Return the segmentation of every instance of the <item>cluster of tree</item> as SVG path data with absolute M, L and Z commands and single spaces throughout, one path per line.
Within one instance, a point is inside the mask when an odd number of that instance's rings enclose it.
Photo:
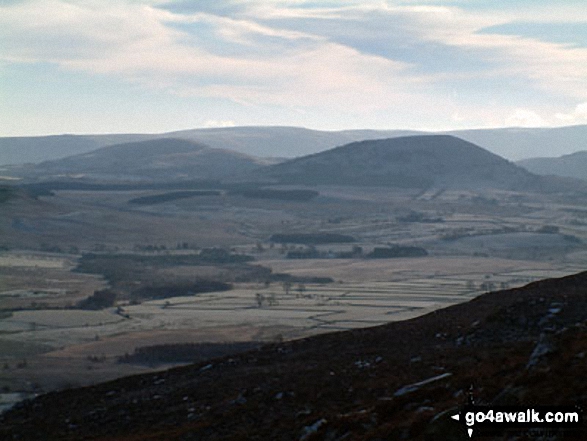
M 491 198 L 479 195 L 477 195 L 470 198 L 471 202 L 476 204 L 494 206 L 499 205 L 499 201 L 495 198 Z
M 291 250 L 286 254 L 286 258 L 293 259 L 303 259 L 326 258 L 347 259 L 363 257 L 363 249 L 359 246 L 355 246 L 349 251 L 340 251 L 336 252 L 330 251 L 319 251 L 313 246 L 308 246 L 310 247 L 299 249 Z
M 211 180 L 194 180 L 163 182 L 141 183 L 108 184 L 87 182 L 76 180 L 70 181 L 48 181 L 37 183 L 27 184 L 20 186 L 25 190 L 31 194 L 42 195 L 52 195 L 53 190 L 93 191 L 120 191 L 143 190 L 176 190 L 199 189 L 215 189 L 221 187 L 220 181 Z
M 198 255 L 198 256 L 201 263 L 212 263 L 216 264 L 235 263 L 244 263 L 249 262 L 255 260 L 252 256 L 241 254 L 235 254 L 225 249 L 221 248 L 203 248 Z
M 375 247 L 371 253 L 363 254 L 363 248 L 359 246 L 355 246 L 349 251 L 319 251 L 313 246 L 288 251 L 286 257 L 290 259 L 343 259 L 360 258 L 364 257 L 369 258 L 389 258 L 412 257 L 420 257 L 429 255 L 425 248 L 410 246 L 391 245 L 388 247 Z
M 275 293 L 272 293 L 268 295 L 265 295 L 261 293 L 256 293 L 255 298 L 258 307 L 260 308 L 266 305 L 270 307 L 278 304 Z
M 151 254 L 109 254 L 87 253 L 82 255 L 75 270 L 77 272 L 102 275 L 116 292 L 123 293 L 129 293 L 143 286 L 174 284 L 178 280 L 166 275 L 165 269 L 180 266 L 189 266 L 210 265 L 217 266 L 230 265 L 230 280 L 224 280 L 236 282 L 238 278 L 253 279 L 252 281 L 265 281 L 268 270 L 258 271 L 244 264 L 253 260 L 252 256 L 231 253 L 230 251 L 217 249 L 202 250 L 201 254 L 165 254 L 161 253 Z M 181 283 L 194 283 L 196 279 L 189 277 L 184 277 Z M 255 273 L 249 276 L 248 272 Z M 257 278 L 256 273 L 260 273 Z
M 423 257 L 429 255 L 426 249 L 420 247 L 408 246 L 403 246 L 395 245 L 390 247 L 378 247 L 374 248 L 372 252 L 366 255 L 367 258 L 393 258 L 416 257 Z
M 99 290 L 101 291 L 96 291 L 89 297 L 78 302 L 77 307 L 81 309 L 90 310 L 98 310 L 110 307 L 114 305 L 117 297 L 116 293 L 112 291 L 108 290 Z
M 573 244 L 581 244 L 583 243 L 581 239 L 573 235 L 566 234 L 562 235 L 562 236 L 564 240 Z
M 136 251 L 144 251 L 151 252 L 164 251 L 168 250 L 167 246 L 163 244 L 161 245 L 149 244 L 143 245 L 139 244 L 135 244 L 133 248 Z
M 351 243 L 357 240 L 352 236 L 334 233 L 292 233 L 290 234 L 275 234 L 271 236 L 269 240 L 272 242 L 281 243 L 314 244 L 312 245 L 319 244 L 346 243 Z
M 161 299 L 184 296 L 192 296 L 200 293 L 211 292 L 217 292 L 226 291 L 232 289 L 231 284 L 215 280 L 205 279 L 199 279 L 194 283 L 185 283 L 157 285 L 144 286 L 136 290 L 131 293 L 131 301 L 139 301 L 147 299 Z
M 549 225 L 545 225 L 541 227 L 535 232 L 539 233 L 544 234 L 558 234 L 560 230 L 561 229 L 557 226 Z
M 129 204 L 146 205 L 152 205 L 171 201 L 199 196 L 217 196 L 221 195 L 221 192 L 217 190 L 185 190 L 183 191 L 177 191 L 154 195 L 140 197 L 132 199 L 128 201 Z
M 39 246 L 39 250 L 45 252 L 58 253 L 62 253 L 65 251 L 60 246 L 52 244 L 49 244 L 45 242 L 41 242 Z
M 319 191 L 298 189 L 286 190 L 264 189 L 237 189 L 231 191 L 231 194 L 240 195 L 247 198 L 268 199 L 272 199 L 290 201 L 308 201 L 319 196 Z
M 177 250 L 181 249 L 185 250 L 190 249 L 195 249 L 198 247 L 194 245 L 184 241 L 185 242 L 181 242 L 177 243 L 176 248 Z
M 39 251 L 43 251 L 47 253 L 55 253 L 79 254 L 79 248 L 74 245 L 69 246 L 64 248 L 57 245 L 44 242 L 39 243 Z
M 182 265 L 199 265 L 212 264 L 245 263 L 254 260 L 252 256 L 241 254 L 234 254 L 227 250 L 220 248 L 207 248 L 201 250 L 199 254 L 163 254 L 149 255 L 127 254 L 104 254 L 86 253 L 82 255 L 75 270 L 81 272 L 102 274 L 109 278 L 106 273 L 117 273 L 118 268 L 132 264 L 146 265 L 154 267 L 160 267 Z
M 546 234 L 560 234 L 560 229 L 558 226 L 550 225 L 545 225 L 536 230 L 537 233 Z M 563 234 L 562 237 L 565 241 L 575 244 L 579 244 L 582 243 L 581 239 L 573 235 Z
M 504 226 L 502 227 L 483 230 L 477 230 L 473 228 L 458 228 L 450 231 L 440 236 L 440 239 L 446 241 L 454 241 L 463 238 L 481 236 L 487 235 L 506 234 L 528 231 L 525 226 L 516 227 L 508 226 Z
M 256 349 L 262 344 L 255 342 L 234 342 L 232 343 L 183 343 L 155 345 L 136 348 L 132 354 L 126 354 L 117 360 L 121 363 L 128 363 L 147 364 L 151 365 L 169 363 L 182 363 L 197 362 Z
M 270 281 L 281 282 L 284 286 L 284 287 L 289 285 L 291 287 L 294 283 L 303 284 L 324 284 L 333 283 L 335 280 L 329 277 L 311 276 L 297 276 L 285 273 L 274 273 L 276 274 L 271 274 Z
M 444 222 L 444 219 L 440 217 L 430 217 L 424 213 L 415 211 L 410 211 L 407 215 L 403 216 L 398 216 L 396 220 L 400 222 L 411 223 L 435 223 Z
M 3 203 L 7 201 L 12 197 L 14 196 L 14 190 L 12 187 L 8 186 L 0 186 L 0 203 Z
M 171 246 L 169 247 L 164 244 L 135 244 L 133 248 L 135 252 L 136 251 L 143 251 L 152 252 L 167 251 L 172 249 L 181 250 L 189 250 L 187 249 L 197 250 L 198 249 L 197 245 L 183 241 L 176 243 L 175 247 Z

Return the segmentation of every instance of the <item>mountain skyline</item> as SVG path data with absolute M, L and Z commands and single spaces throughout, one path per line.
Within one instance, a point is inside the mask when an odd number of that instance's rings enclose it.
M 14 179 L 60 186 L 59 180 L 75 181 L 83 187 L 89 183 L 159 184 L 192 185 L 194 181 L 213 183 L 231 188 L 270 185 L 381 187 L 408 189 L 427 189 L 484 191 L 490 189 L 529 192 L 551 192 L 585 191 L 585 182 L 568 178 L 577 176 L 553 173 L 560 176 L 539 176 L 520 166 L 524 161 L 515 164 L 477 145 L 451 135 L 413 134 L 380 139 L 362 140 L 293 158 L 260 158 L 232 150 L 216 148 L 188 139 L 166 138 L 151 139 L 106 146 L 88 152 L 49 161 L 14 168 Z M 321 132 L 305 136 L 320 136 Z
M 438 131 L 503 127 L 551 127 L 587 123 L 587 50 L 585 26 L 587 13 L 582 2 L 519 1 L 514 4 L 502 1 L 374 1 L 236 0 L 188 2 L 180 0 L 68 1 L 13 0 L 0 3 L 0 136 L 26 136 L 71 133 L 161 133 L 197 127 L 254 126 L 300 126 L 320 130 L 361 129 Z
M 393 131 L 367 130 L 319 131 L 298 127 L 276 126 L 254 126 L 196 129 L 155 134 L 61 135 L 34 137 L 0 137 L 0 165 L 16 165 L 30 163 L 38 163 L 90 152 L 105 146 L 158 139 L 183 139 L 203 144 L 213 148 L 230 150 L 239 153 L 260 158 L 279 159 L 292 158 L 320 152 L 356 141 L 412 136 L 440 134 L 452 135 L 477 145 L 511 161 L 516 161 L 539 157 L 555 157 L 587 149 L 587 125 L 580 125 L 555 128 L 529 129 L 488 129 L 442 132 L 430 132 L 399 130 Z

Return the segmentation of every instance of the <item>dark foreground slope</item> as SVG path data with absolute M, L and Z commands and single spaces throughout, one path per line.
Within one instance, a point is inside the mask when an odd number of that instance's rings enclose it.
M 258 173 L 262 177 L 286 184 L 313 184 L 382 186 L 412 188 L 427 188 L 431 187 L 469 189 L 492 188 L 514 190 L 528 190 L 538 185 L 540 178 L 506 160 L 462 139 L 445 135 L 427 135 L 355 142 L 324 152 L 303 157 L 265 168 Z
M 476 404 L 557 405 L 580 405 L 585 409 L 587 394 L 587 273 L 533 283 L 523 288 L 491 293 L 471 301 L 411 320 L 368 329 L 323 335 L 302 340 L 266 346 L 259 350 L 216 360 L 212 363 L 179 368 L 162 373 L 126 378 L 92 387 L 48 394 L 24 403 L 0 417 L 0 439 L 199 440 L 388 440 L 392 439 L 441 440 L 469 439 L 463 427 L 448 417 L 467 401 L 467 392 L 472 385 Z M 436 378 L 425 385 L 414 384 Z

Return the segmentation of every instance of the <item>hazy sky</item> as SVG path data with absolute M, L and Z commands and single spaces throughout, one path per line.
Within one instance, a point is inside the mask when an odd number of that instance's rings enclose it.
M 409 1 L 200 0 L 192 1 L 88 0 L 0 0 L 0 136 L 71 133 L 152 132 L 230 125 L 293 125 L 319 129 L 369 128 L 386 129 L 445 129 L 512 126 L 554 126 L 587 123 L 587 6 L 585 1 L 499 0 Z

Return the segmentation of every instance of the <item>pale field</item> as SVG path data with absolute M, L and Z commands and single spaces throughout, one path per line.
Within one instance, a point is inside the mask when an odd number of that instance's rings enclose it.
M 536 278 L 542 278 L 581 271 L 582 267 L 578 264 L 529 261 L 519 261 L 507 259 L 468 257 L 447 257 L 442 258 L 428 257 L 421 258 L 356 260 L 346 259 L 261 260 L 262 264 L 271 268 L 275 272 L 284 272 L 294 275 L 304 275 L 320 277 L 331 277 L 335 280 L 341 280 L 357 282 L 395 281 L 424 278 L 429 279 L 431 284 L 443 282 L 432 279 L 453 277 L 459 280 L 469 280 L 483 282 L 487 276 L 495 277 L 499 275 L 506 279 L 510 273 L 527 270 Z
M 439 259 L 425 258 L 364 261 L 321 260 L 317 261 L 297 260 L 265 261 L 264 265 L 271 265 L 274 270 L 297 274 L 333 277 L 341 281 L 324 285 L 317 284 L 293 285 L 287 294 L 283 285 L 274 283 L 268 287 L 252 284 L 240 284 L 231 291 L 145 302 L 139 305 L 124 305 L 123 312 L 129 319 L 117 314 L 115 308 L 101 311 L 55 310 L 14 312 L 11 317 L 0 320 L 0 340 L 31 344 L 39 343 L 55 349 L 75 347 L 82 344 L 88 350 L 92 347 L 109 354 L 120 353 L 122 346 L 126 352 L 149 340 L 149 332 L 183 331 L 208 338 L 220 329 L 250 329 L 251 334 L 261 329 L 280 329 L 272 335 L 266 332 L 264 338 L 295 338 L 333 330 L 341 330 L 374 325 L 411 318 L 454 304 L 468 300 L 484 292 L 480 284 L 492 282 L 497 290 L 504 284 L 508 287 L 518 286 L 537 279 L 560 276 L 576 272 L 581 269 L 533 262 L 487 259 Z M 135 342 L 136 346 L 120 345 L 120 338 Z M 256 294 L 262 295 L 266 300 L 259 306 Z M 131 339 L 132 334 L 142 335 L 144 339 Z M 106 350 L 111 340 L 113 349 Z
M 101 325 L 115 323 L 124 320 L 122 317 L 114 315 L 106 311 L 61 310 L 29 310 L 27 311 L 19 311 L 13 312 L 12 317 L 5 319 L 0 322 L 0 332 L 12 331 L 18 328 L 25 330 L 32 328 L 70 328 L 74 329 L 82 327 L 101 326 Z
M 21 253 L 7 253 L 0 256 L 0 267 L 12 267 L 45 268 L 62 269 L 74 267 L 74 264 L 71 259 L 67 259 L 62 257 L 50 256 L 19 254 Z
M 88 274 L 74 273 L 70 271 L 76 264 L 76 256 L 66 255 L 57 255 L 49 253 L 8 251 L 0 253 L 0 310 L 11 310 L 20 308 L 41 307 L 59 307 L 70 306 L 91 295 L 94 291 L 106 287 L 102 277 Z

